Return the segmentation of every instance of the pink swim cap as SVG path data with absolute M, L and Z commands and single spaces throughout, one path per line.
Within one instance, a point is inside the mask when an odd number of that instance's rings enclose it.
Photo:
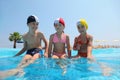
M 63 19 L 64 18 L 59 18 L 54 21 L 54 25 L 60 23 L 65 27 L 65 23 Z

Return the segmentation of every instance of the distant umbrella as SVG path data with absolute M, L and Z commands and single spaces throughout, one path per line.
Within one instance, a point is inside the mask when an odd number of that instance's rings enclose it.
M 25 42 L 21 40 L 17 40 L 17 43 L 23 43 Z
M 112 40 L 115 42 L 119 42 L 119 40 Z

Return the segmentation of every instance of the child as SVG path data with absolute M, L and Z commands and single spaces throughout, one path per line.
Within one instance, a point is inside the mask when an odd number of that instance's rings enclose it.
M 75 37 L 74 42 L 73 50 L 74 48 L 74 50 L 78 50 L 78 54 L 75 56 L 73 57 L 75 58 L 84 57 L 89 59 L 93 61 L 94 62 L 95 62 L 101 67 L 103 72 L 102 72 L 104 76 L 109 76 L 111 71 L 111 68 L 102 63 L 98 62 L 93 58 L 92 53 L 92 47 L 93 37 L 91 35 L 87 34 L 86 30 L 88 29 L 88 25 L 86 21 L 83 19 L 81 19 L 81 20 L 77 22 L 77 28 L 80 34 L 79 36 Z
M 29 29 L 27 33 L 26 33 L 22 36 L 24 41 L 24 45 L 22 49 L 20 49 L 22 50 L 18 52 L 15 56 L 18 56 L 25 52 L 27 50 L 26 54 L 21 62 L 18 66 L 17 68 L 9 70 L 0 72 L 0 74 L 3 74 L 0 76 L 0 80 L 2 78 L 4 78 L 14 75 L 18 74 L 22 76 L 24 74 L 23 69 L 25 67 L 32 63 L 37 59 L 42 56 L 42 52 L 41 49 L 42 51 L 41 43 L 42 39 L 45 44 L 45 51 L 44 55 L 46 56 L 48 53 L 47 54 L 48 50 L 48 45 L 47 41 L 44 36 L 43 33 L 42 33 L 37 30 L 38 28 L 38 26 L 39 22 L 37 17 L 33 15 L 32 15 L 28 17 L 27 21 L 27 25 Z
M 74 50 L 78 50 L 78 54 L 75 56 L 74 57 L 76 58 L 81 57 L 85 57 L 91 59 L 93 58 L 92 55 L 91 51 L 92 53 L 92 47 L 93 37 L 90 35 L 86 33 L 88 32 L 86 32 L 88 28 L 88 26 L 87 22 L 83 19 L 81 19 L 81 20 L 77 22 L 77 28 L 80 34 L 79 36 L 75 37 L 74 42 L 73 50 L 74 48 Z
M 47 41 L 44 36 L 43 33 L 39 32 L 38 29 L 39 22 L 37 17 L 33 15 L 32 15 L 28 17 L 27 21 L 27 25 L 29 29 L 28 32 L 23 35 L 24 45 L 24 46 L 21 51 L 20 51 L 14 56 L 18 56 L 25 52 L 27 49 L 26 55 L 25 55 L 21 64 L 24 63 L 25 63 L 30 60 L 33 62 L 35 61 L 33 60 L 35 60 L 42 56 L 42 52 L 41 49 L 42 51 L 41 43 L 42 39 L 45 44 L 45 51 L 44 55 L 46 55 L 48 51 L 47 48 L 48 50 L 48 45 Z M 41 54 L 39 54 L 40 51 Z
M 57 33 L 52 34 L 50 37 L 49 42 L 48 57 L 51 57 L 51 53 L 52 54 L 52 58 L 56 58 L 57 59 L 62 58 L 66 58 L 67 54 L 66 56 L 66 52 L 65 49 L 67 44 L 67 50 L 69 59 L 71 56 L 70 47 L 69 36 L 65 34 L 63 30 L 64 30 L 65 26 L 64 20 L 61 18 L 59 18 L 54 21 L 54 25 L 56 32 Z
M 60 59 L 57 63 L 63 70 L 62 74 L 64 75 L 66 72 L 66 61 L 61 59 L 65 59 L 66 57 L 70 58 L 71 56 L 70 44 L 69 40 L 69 36 L 65 34 L 63 30 L 64 30 L 65 26 L 64 20 L 61 18 L 59 18 L 54 21 L 54 25 L 56 32 L 57 33 L 55 33 L 50 36 L 49 43 L 48 53 L 48 57 L 51 57 L 51 53 L 52 54 L 52 58 L 56 59 Z M 66 48 L 67 48 L 68 55 L 66 55 L 65 47 Z

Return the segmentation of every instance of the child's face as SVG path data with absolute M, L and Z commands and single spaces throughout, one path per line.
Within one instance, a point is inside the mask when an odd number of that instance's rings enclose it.
M 86 30 L 85 26 L 81 25 L 78 25 L 77 28 L 80 33 L 85 33 L 86 31 Z
M 36 22 L 31 22 L 29 23 L 28 24 L 29 28 L 33 31 L 37 30 L 38 28 L 38 24 L 40 23 Z
M 55 30 L 58 32 L 63 32 L 64 28 L 64 26 L 60 23 L 56 23 L 58 24 L 54 24 Z

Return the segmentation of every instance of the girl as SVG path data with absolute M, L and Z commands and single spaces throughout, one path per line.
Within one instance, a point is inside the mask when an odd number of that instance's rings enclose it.
M 49 43 L 48 53 L 48 57 L 51 57 L 52 55 L 52 58 L 58 58 L 56 59 L 61 58 L 66 58 L 66 56 L 71 57 L 70 44 L 69 40 L 69 36 L 64 33 L 65 23 L 63 19 L 61 18 L 59 18 L 54 21 L 54 25 L 56 32 L 57 33 L 55 33 L 50 36 Z M 65 50 L 67 44 L 67 49 L 68 55 L 66 55 L 66 51 Z
M 80 34 L 79 36 L 75 37 L 74 42 L 73 50 L 74 48 L 74 50 L 78 50 L 78 54 L 75 56 L 74 57 L 76 58 L 81 57 L 85 57 L 91 59 L 93 58 L 92 55 L 91 51 L 92 53 L 92 47 L 93 37 L 86 32 L 88 28 L 87 22 L 83 19 L 81 19 L 81 20 L 77 22 L 77 28 Z

